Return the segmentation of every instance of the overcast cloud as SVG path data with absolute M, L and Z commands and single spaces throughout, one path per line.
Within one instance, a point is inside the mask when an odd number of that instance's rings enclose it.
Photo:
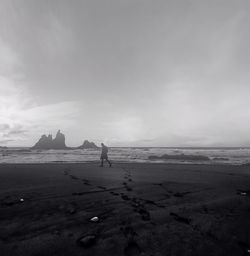
M 250 72 L 250 32 L 250 2 L 241 0 L 116 0 L 66 1 L 60 0 L 41 1 L 25 0 L 7 1 L 1 0 L 0 6 L 0 145 L 31 146 L 44 133 L 55 133 L 58 128 L 65 133 L 68 146 L 77 146 L 85 139 L 93 140 L 99 143 L 103 141 L 114 146 L 250 146 Z

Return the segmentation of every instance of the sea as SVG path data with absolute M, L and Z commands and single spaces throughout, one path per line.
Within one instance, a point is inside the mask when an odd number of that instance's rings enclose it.
M 111 147 L 109 150 L 109 157 L 113 162 L 136 163 L 171 163 L 194 164 L 192 163 L 201 164 L 206 164 L 237 165 L 250 164 L 250 148 L 194 148 L 158 147 L 138 148 L 140 147 Z M 75 163 L 98 162 L 100 158 L 100 149 L 78 149 L 56 150 L 38 150 L 20 147 L 16 148 L 0 148 L 0 163 L 16 164 L 19 163 Z M 161 156 L 165 154 L 170 155 L 179 155 L 204 156 L 208 157 L 208 160 L 187 160 L 179 158 L 177 159 L 152 159 L 152 156 Z

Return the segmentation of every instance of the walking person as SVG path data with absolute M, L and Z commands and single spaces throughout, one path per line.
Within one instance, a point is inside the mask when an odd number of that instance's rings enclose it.
M 105 159 L 109 164 L 110 168 L 112 165 L 112 164 L 108 159 L 108 147 L 106 146 L 102 143 L 101 144 L 102 149 L 101 154 L 101 158 L 100 156 L 101 163 L 100 167 L 103 167 L 103 163 Z

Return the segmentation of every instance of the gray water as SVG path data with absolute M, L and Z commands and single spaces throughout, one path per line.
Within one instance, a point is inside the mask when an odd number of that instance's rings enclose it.
M 207 164 L 230 164 L 237 165 L 250 163 L 250 148 L 160 148 L 154 147 L 156 148 L 109 148 L 109 158 L 114 161 L 119 162 L 138 162 L 145 163 L 143 162 L 159 163 L 163 162 L 168 163 L 183 163 L 188 164 L 192 163 Z M 100 150 L 82 150 L 78 149 L 58 150 L 32 150 L 28 148 L 9 148 L 7 149 L 0 149 L 0 163 L 40 163 L 63 162 L 69 162 L 73 163 L 99 161 L 100 155 Z M 206 161 L 200 161 L 170 160 L 149 160 L 148 156 L 160 156 L 164 154 L 173 155 L 178 155 L 182 154 L 189 155 L 200 155 L 209 157 L 210 160 Z

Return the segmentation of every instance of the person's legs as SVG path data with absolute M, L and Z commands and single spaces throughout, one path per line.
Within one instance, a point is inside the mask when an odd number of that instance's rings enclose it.
M 107 157 L 106 160 L 111 168 L 112 164 L 108 159 Z
M 104 161 L 104 159 L 107 163 L 108 161 L 108 163 L 111 168 L 112 164 L 111 161 L 108 160 L 108 156 L 107 155 L 103 155 L 103 153 L 100 159 L 101 159 L 101 165 L 99 166 L 103 167 Z
M 103 158 L 101 158 L 101 162 L 100 167 L 103 167 Z
M 107 163 L 108 161 L 110 168 L 112 165 L 112 164 L 107 158 Z

